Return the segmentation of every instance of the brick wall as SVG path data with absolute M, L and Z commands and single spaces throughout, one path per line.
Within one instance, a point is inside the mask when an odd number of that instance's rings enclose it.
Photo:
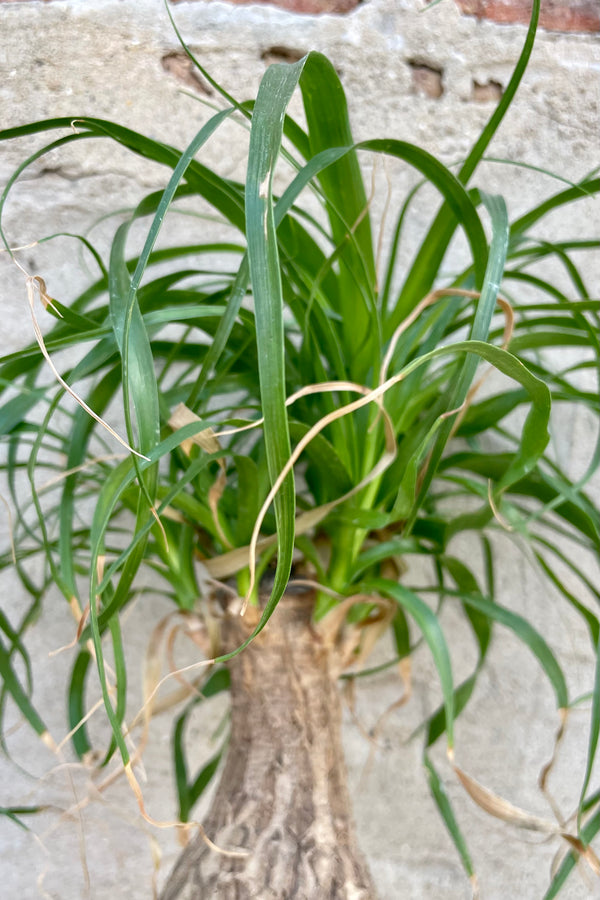
M 600 33 L 600 0 L 542 0 L 540 14 L 540 26 L 549 30 L 565 32 Z M 464 14 L 473 15 L 500 23 L 527 23 L 530 17 L 531 7 L 531 0 L 456 0 L 458 6 Z
M 540 26 L 545 29 L 564 32 L 600 33 L 600 0 L 542 0 L 540 18 Z M 530 17 L 531 7 L 531 0 L 455 0 L 459 8 L 464 14 L 504 24 L 513 23 L 527 23 Z M 357 7 L 362 0 L 228 0 L 234 4 L 267 3 L 300 13 L 333 13 L 341 14 L 346 13 Z M 170 0 L 175 3 L 182 0 Z
M 540 19 L 540 27 L 551 31 L 600 34 L 600 0 L 542 0 Z M 524 24 L 529 21 L 532 0 L 455 0 L 462 13 L 502 24 L 517 23 Z M 268 4 L 301 14 L 345 14 L 358 6 L 361 0 L 227 0 L 233 4 Z M 0 4 L 19 2 L 51 2 L 51 0 L 0 0 Z M 173 3 L 184 2 L 198 2 L 198 0 L 169 0 Z M 208 3 L 212 0 L 200 0 Z

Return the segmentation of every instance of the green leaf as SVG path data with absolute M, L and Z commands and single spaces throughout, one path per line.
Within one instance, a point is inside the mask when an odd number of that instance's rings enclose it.
M 272 184 L 275 167 L 281 145 L 284 113 L 299 79 L 304 62 L 292 66 L 274 65 L 268 69 L 261 83 L 252 118 L 246 188 L 246 209 L 248 252 L 252 288 L 254 299 L 261 402 L 264 419 L 264 435 L 269 473 L 272 485 L 284 467 L 291 454 L 286 405 L 283 312 L 283 297 L 273 209 Z M 287 585 L 291 568 L 294 539 L 295 491 L 293 474 L 289 473 L 275 499 L 278 550 L 276 574 L 272 592 L 255 633 L 264 627 Z
M 46 726 L 34 707 L 29 697 L 23 688 L 11 664 L 10 655 L 1 637 L 0 638 L 0 675 L 2 678 L 3 684 L 29 724 L 36 732 L 39 736 L 46 736 L 48 733 Z
M 233 460 L 238 474 L 236 540 L 237 546 L 243 546 L 249 543 L 254 525 L 261 505 L 261 499 L 259 495 L 259 470 L 257 465 L 251 457 L 235 454 Z
M 460 591 L 466 594 L 480 594 L 478 583 L 471 570 L 460 560 L 454 557 L 443 555 L 441 561 L 457 585 Z M 489 621 L 486 616 L 481 614 L 467 604 L 465 611 L 469 619 L 479 646 L 480 657 L 485 656 L 491 637 L 491 630 Z
M 492 241 L 481 294 L 471 329 L 470 337 L 474 342 L 487 340 L 496 304 L 499 287 L 504 269 L 508 244 L 508 216 L 503 198 L 481 195 L 489 212 L 492 224 Z M 453 428 L 454 416 L 449 416 L 441 423 L 435 442 L 428 459 L 427 468 L 421 481 L 418 495 L 407 518 L 406 531 L 411 531 L 420 507 L 424 501 Z M 448 402 L 448 410 L 457 410 L 465 403 L 478 363 L 476 356 L 468 355 L 464 361 Z M 527 432 L 527 442 L 523 441 L 521 448 L 529 459 L 529 452 L 537 452 L 533 446 L 537 434 L 542 441 L 544 435 L 548 441 L 547 429 L 542 426 L 542 420 L 549 417 L 549 395 L 544 406 L 541 401 L 541 394 L 546 388 L 541 382 L 539 388 L 540 403 L 533 406 L 530 415 L 536 410 L 534 424 Z M 544 442 L 539 453 L 546 446 Z
M 188 780 L 188 772 L 184 742 L 186 725 L 190 714 L 195 707 L 204 700 L 228 689 L 230 685 L 229 671 L 223 667 L 211 673 L 209 677 L 202 687 L 201 694 L 190 703 L 176 721 L 172 740 L 175 781 L 178 796 L 180 821 L 187 822 L 192 808 L 214 775 L 223 752 L 223 748 L 203 767 L 190 784 Z
M 428 748 L 433 745 L 446 730 L 446 710 L 443 704 L 415 731 L 413 736 L 420 732 L 424 726 L 426 730 L 425 747 Z M 453 708 L 455 720 L 463 712 L 473 693 L 477 680 L 478 670 L 470 676 L 457 686 L 453 695 Z
M 87 712 L 85 704 L 85 693 L 86 679 L 91 659 L 90 653 L 86 650 L 82 650 L 77 656 L 72 670 L 68 693 L 68 716 L 69 726 L 71 731 L 79 726 L 72 736 L 72 745 L 79 760 L 92 749 L 85 723 L 80 725 Z
M 223 754 L 223 749 L 221 749 L 199 772 L 189 786 L 188 791 L 188 798 L 189 808 L 191 809 L 197 801 L 211 781 L 215 774 Z M 182 822 L 187 820 L 182 817 Z
M 341 317 L 341 328 L 345 354 L 351 362 L 352 378 L 361 381 L 373 362 L 377 334 L 373 330 L 374 299 L 372 289 L 375 279 L 375 264 L 368 204 L 357 154 L 353 149 L 336 162 L 324 169 L 319 178 L 331 227 L 331 233 L 334 245 L 340 248 L 339 258 L 341 265 L 338 291 L 334 305 Z M 310 53 L 302 70 L 300 85 L 308 129 L 309 148 L 312 156 L 336 147 L 350 147 L 353 142 L 344 90 L 331 62 L 320 53 Z
M 464 869 L 469 877 L 473 878 L 475 873 L 466 842 L 458 825 L 453 809 L 442 782 L 429 757 L 425 754 L 423 760 L 428 776 L 430 790 L 443 820 L 461 859 Z
M 21 816 L 32 815 L 45 811 L 48 807 L 44 806 L 34 806 L 4 807 L 0 806 L 0 816 L 4 816 L 28 832 L 30 830 L 26 823 L 21 820 Z
M 457 222 L 454 211 L 445 203 L 436 216 L 432 225 L 420 246 L 404 284 L 395 312 L 396 322 L 401 322 L 430 290 L 456 228 Z M 478 139 L 472 148 L 459 173 L 459 180 L 466 185 L 470 179 L 509 108 L 526 69 L 534 44 L 540 8 L 540 0 L 533 0 L 531 17 L 525 41 L 517 63 L 500 101 Z
M 590 732 L 586 764 L 586 768 L 580 798 L 578 816 L 578 830 L 581 836 L 581 819 L 587 791 L 591 777 L 597 751 L 600 734 L 600 638 L 596 648 L 596 665 L 590 724 Z
M 544 670 L 555 692 L 558 709 L 566 709 L 569 704 L 567 687 L 563 673 L 555 657 L 547 643 L 533 625 L 521 616 L 481 596 L 460 593 L 461 601 L 482 613 L 491 619 L 511 629 L 520 640 L 528 646 Z
M 373 593 L 388 597 L 396 602 L 402 608 L 412 616 L 420 629 L 431 651 L 438 673 L 442 690 L 446 715 L 446 727 L 449 748 L 453 748 L 454 698 L 452 670 L 448 648 L 438 619 L 434 612 L 414 593 L 403 586 L 386 579 L 373 579 L 362 584 L 361 588 L 366 593 Z

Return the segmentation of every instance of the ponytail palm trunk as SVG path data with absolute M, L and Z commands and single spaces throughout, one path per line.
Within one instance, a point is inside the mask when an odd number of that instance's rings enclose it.
M 225 766 L 208 816 L 203 824 L 207 837 L 224 851 L 247 850 L 247 857 L 225 855 L 210 848 L 201 834 L 184 850 L 161 896 L 161 900 L 217 900 L 319 898 L 346 900 L 372 900 L 376 894 L 355 836 L 341 737 L 341 708 L 329 648 L 310 626 L 314 597 L 311 593 L 286 594 L 272 619 L 248 649 L 231 661 L 231 736 Z M 258 620 L 256 610 L 250 609 L 244 618 L 232 614 L 225 619 L 224 640 L 226 649 L 234 649 L 252 632 Z

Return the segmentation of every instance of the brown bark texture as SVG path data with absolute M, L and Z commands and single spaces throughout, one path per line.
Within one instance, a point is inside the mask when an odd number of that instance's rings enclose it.
M 231 739 L 221 779 L 204 826 L 206 835 L 221 849 L 249 851 L 242 859 L 214 852 L 198 834 L 181 855 L 161 895 L 161 900 L 321 900 L 374 900 L 376 894 L 355 837 L 341 738 L 341 709 L 338 688 L 331 673 L 330 652 L 310 626 L 314 597 L 307 593 L 285 595 L 265 629 L 251 645 L 231 662 Z M 244 618 L 228 616 L 224 629 L 225 649 L 237 647 L 257 622 L 250 609 Z

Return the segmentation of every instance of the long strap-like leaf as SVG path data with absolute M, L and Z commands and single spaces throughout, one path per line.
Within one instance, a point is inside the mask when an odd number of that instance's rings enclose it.
M 274 172 L 281 146 L 285 112 L 304 66 L 305 59 L 294 65 L 274 65 L 268 69 L 261 83 L 252 118 L 246 188 L 246 226 L 249 264 L 255 311 L 259 374 L 266 454 L 270 479 L 274 482 L 290 457 L 291 449 L 286 407 L 283 310 L 283 298 L 273 205 L 272 186 Z M 290 472 L 275 500 L 278 543 L 277 567 L 272 593 L 256 631 L 262 630 L 285 589 L 291 569 L 294 539 L 295 496 L 294 479 Z

